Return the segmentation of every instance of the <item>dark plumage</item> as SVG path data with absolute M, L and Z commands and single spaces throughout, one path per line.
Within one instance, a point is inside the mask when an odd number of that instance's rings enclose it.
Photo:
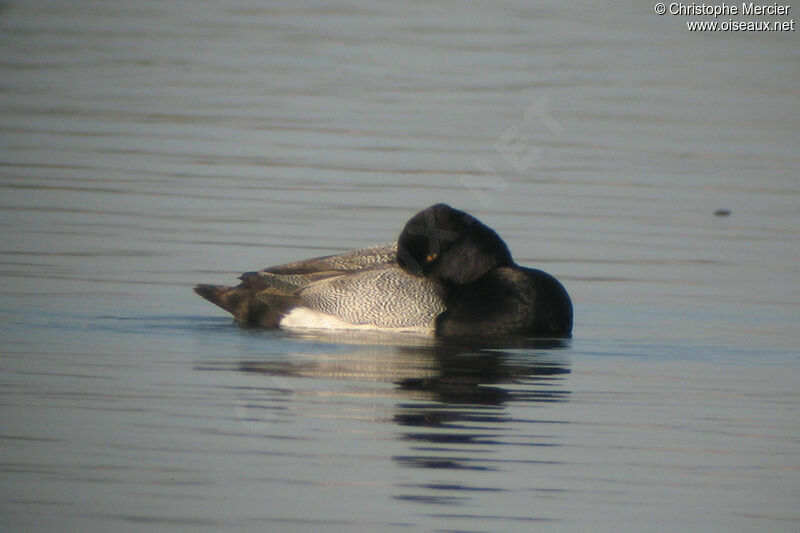
M 560 282 L 544 271 L 516 266 L 505 243 L 495 232 L 470 215 L 444 204 L 436 204 L 415 215 L 406 225 L 398 239 L 398 262 L 405 271 L 431 279 L 441 286 L 446 310 L 436 319 L 436 334 L 442 336 L 509 334 L 560 337 L 570 336 L 572 328 L 572 305 L 568 294 Z

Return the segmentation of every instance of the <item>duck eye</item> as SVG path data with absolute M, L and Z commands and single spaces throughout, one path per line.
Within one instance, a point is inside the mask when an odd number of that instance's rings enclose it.
M 426 258 L 426 262 L 430 263 L 431 262 L 435 260 L 437 258 L 438 254 L 434 253 L 430 253 Z

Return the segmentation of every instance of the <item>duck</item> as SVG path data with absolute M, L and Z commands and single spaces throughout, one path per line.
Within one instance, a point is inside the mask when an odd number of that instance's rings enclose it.
M 557 279 L 544 271 L 516 265 L 506 244 L 496 232 L 471 215 L 439 202 L 416 213 L 404 226 L 396 242 L 357 249 L 342 253 L 297 261 L 242 274 L 236 286 L 200 284 L 193 289 L 197 294 L 230 313 L 239 325 L 284 330 L 372 330 L 420 333 L 437 337 L 464 337 L 514 335 L 543 338 L 570 338 L 572 333 L 573 307 L 569 294 Z

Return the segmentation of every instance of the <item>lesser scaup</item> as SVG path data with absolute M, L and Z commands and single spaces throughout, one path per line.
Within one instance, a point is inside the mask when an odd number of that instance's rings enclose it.
M 426 332 L 445 337 L 514 334 L 544 337 L 569 337 L 572 329 L 572 305 L 566 290 L 555 278 L 543 271 L 516 266 L 505 243 L 495 232 L 470 215 L 444 204 L 436 204 L 420 212 L 408 221 L 395 244 L 364 248 L 337 255 L 309 259 L 243 274 L 239 286 L 197 285 L 194 290 L 202 297 L 230 312 L 240 324 L 271 328 L 374 329 Z

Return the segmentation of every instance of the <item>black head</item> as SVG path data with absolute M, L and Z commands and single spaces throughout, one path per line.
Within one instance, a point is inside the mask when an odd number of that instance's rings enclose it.
M 508 266 L 513 264 L 510 252 L 501 238 L 492 230 L 467 213 L 455 209 L 445 204 L 436 204 L 418 213 L 408 221 L 398 239 L 398 261 L 401 268 L 414 275 L 423 276 L 453 285 L 463 285 L 475 281 L 491 270 L 500 266 Z

